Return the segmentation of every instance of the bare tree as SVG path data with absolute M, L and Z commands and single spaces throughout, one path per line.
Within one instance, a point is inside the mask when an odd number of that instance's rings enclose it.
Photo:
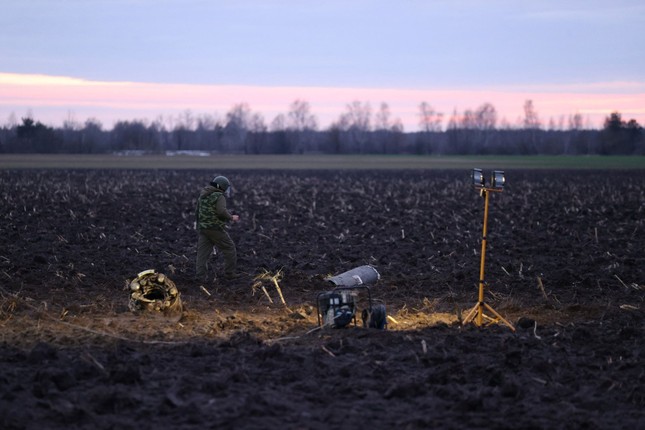
M 194 138 L 195 136 L 194 130 L 195 120 L 191 110 L 187 109 L 181 113 L 175 123 L 175 125 L 172 129 L 172 140 L 174 143 L 174 149 L 181 150 L 188 150 L 196 147 L 197 145 Z
M 573 130 L 577 131 L 582 129 L 583 127 L 583 119 L 581 114 L 577 113 L 569 117 L 569 130 Z
M 317 122 L 316 118 L 310 111 L 310 106 L 308 102 L 298 99 L 291 104 L 288 116 L 288 127 L 291 143 L 291 147 L 290 152 L 304 152 L 306 148 L 311 145 L 313 132 L 317 127 Z
M 380 105 L 379 110 L 375 116 L 375 124 L 374 129 L 377 131 L 382 130 L 388 130 L 390 127 L 390 118 L 391 114 L 388 103 L 382 102 Z
M 264 118 L 260 113 L 253 113 L 249 122 L 249 133 L 245 142 L 245 153 L 259 154 L 262 150 L 266 139 L 267 126 L 265 125 Z
M 497 122 L 497 112 L 494 106 L 490 103 L 483 103 L 475 112 L 475 124 L 477 131 L 474 137 L 475 141 L 479 148 L 478 147 L 479 152 L 487 153 L 491 153 L 492 140 L 494 135 Z
M 287 153 L 290 151 L 290 147 L 287 135 L 287 123 L 286 116 L 281 113 L 276 116 L 271 123 L 270 129 L 272 133 L 270 137 L 270 145 L 271 147 L 270 152 L 275 153 Z
M 540 149 L 538 148 L 539 144 L 539 140 L 541 124 L 538 114 L 533 105 L 533 101 L 529 99 L 525 103 L 523 108 L 524 112 L 523 126 L 526 139 L 520 143 L 524 145 L 523 152 L 531 154 L 539 153 Z
M 18 125 L 18 122 L 16 114 L 12 111 L 9 115 L 7 119 L 7 128 L 11 129 L 15 129 Z
M 403 140 L 400 138 L 403 132 L 403 125 L 400 118 L 391 119 L 391 113 L 388 103 L 382 102 L 375 116 L 375 122 L 373 135 L 374 143 L 374 151 L 382 153 L 398 153 Z
M 196 123 L 195 117 L 190 109 L 186 109 L 179 115 L 179 119 L 178 120 L 180 124 L 182 124 L 183 127 L 188 130 L 194 130 L 195 126 L 195 121 Z
M 523 127 L 528 130 L 535 129 L 541 129 L 541 123 L 538 114 L 533 105 L 533 101 L 529 99 L 525 101 L 524 108 L 523 106 L 524 112 Z
M 218 132 L 224 127 L 214 115 L 203 114 L 198 116 L 196 120 L 195 137 L 195 149 L 205 150 L 210 149 L 218 148 L 219 139 Z
M 284 114 L 280 113 L 273 119 L 270 126 L 270 130 L 273 132 L 284 131 L 286 128 L 286 117 Z
M 310 111 L 310 106 L 308 102 L 298 99 L 291 104 L 288 116 L 289 121 L 288 125 L 290 129 L 299 131 L 314 130 L 317 128 L 317 119 Z
M 349 147 L 350 151 L 356 150 L 360 153 L 364 153 L 366 144 L 368 140 L 368 134 L 370 130 L 371 116 L 371 107 L 368 101 L 364 105 L 359 101 L 354 101 L 346 106 L 346 112 L 341 115 L 338 122 L 339 127 L 346 132 L 349 142 Z
M 475 111 L 474 116 L 474 124 L 476 129 L 487 131 L 494 130 L 496 126 L 497 120 L 497 112 L 495 108 L 492 104 L 488 103 L 484 103 Z
M 84 126 L 81 131 L 81 142 L 83 149 L 91 153 L 102 152 L 108 148 L 103 148 L 106 139 L 106 135 L 103 131 L 103 125 L 97 118 L 90 118 L 85 121 Z
M 443 118 L 443 113 L 438 112 L 434 110 L 432 106 L 426 102 L 422 102 L 419 106 L 419 127 L 421 131 L 428 132 L 436 132 L 441 130 Z
M 206 130 L 212 130 L 221 125 L 216 116 L 208 114 L 202 114 L 197 117 L 196 122 L 197 123 L 196 128 Z
M 76 120 L 76 118 L 74 112 L 68 110 L 66 119 L 63 122 L 63 129 L 67 131 L 76 131 L 81 129 L 82 127 L 80 122 Z
M 444 148 L 437 144 L 438 140 L 436 138 L 442 126 L 443 114 L 438 112 L 428 103 L 424 101 L 419 106 L 419 126 L 420 132 L 417 136 L 415 144 L 415 152 L 422 154 L 426 154 L 434 152 L 440 154 L 444 152 Z
M 405 143 L 405 139 L 404 128 L 403 124 L 400 118 L 396 118 L 391 124 L 390 129 L 389 127 L 387 138 L 385 150 L 386 153 L 400 153 Z
M 224 131 L 225 150 L 229 150 L 234 152 L 243 150 L 245 146 L 245 142 L 249 128 L 251 116 L 251 111 L 249 105 L 246 103 L 241 103 L 233 106 L 230 111 L 226 114 L 226 123 Z
M 575 153 L 586 153 L 588 150 L 582 131 L 583 125 L 583 119 L 581 114 L 577 113 L 568 117 L 568 131 L 562 135 L 562 151 L 564 154 Z
M 82 126 L 80 122 L 76 120 L 75 115 L 72 111 L 68 111 L 67 116 L 64 120 L 62 129 L 60 132 L 62 135 L 63 150 L 71 152 L 85 152 L 82 147 L 82 136 L 80 132 Z

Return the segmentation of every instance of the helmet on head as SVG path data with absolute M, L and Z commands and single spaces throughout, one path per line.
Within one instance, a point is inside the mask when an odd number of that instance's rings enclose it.
M 210 183 L 213 186 L 222 192 L 228 195 L 230 192 L 231 185 L 229 180 L 226 177 L 219 175 L 215 177 L 214 177 Z

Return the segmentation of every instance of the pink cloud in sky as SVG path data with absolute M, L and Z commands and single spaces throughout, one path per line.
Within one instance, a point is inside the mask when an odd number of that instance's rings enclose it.
M 395 89 L 379 88 L 277 87 L 125 82 L 103 82 L 56 76 L 0 73 L 0 121 L 7 120 L 13 113 L 18 119 L 30 111 L 36 120 L 57 126 L 71 115 L 80 122 L 90 118 L 97 118 L 109 129 L 116 121 L 139 119 L 155 120 L 161 115 L 167 118 L 176 117 L 189 109 L 194 115 L 209 114 L 221 119 L 235 104 L 247 103 L 252 111 L 262 114 L 267 125 L 279 114 L 286 114 L 292 102 L 297 99 L 307 101 L 321 128 L 326 128 L 340 116 L 353 101 L 370 104 L 374 114 L 382 102 L 388 103 L 392 119 L 400 118 L 406 132 L 418 130 L 419 103 L 425 102 L 444 115 L 444 127 L 455 110 L 460 114 L 467 110 L 475 110 L 485 103 L 491 103 L 498 112 L 498 127 L 504 121 L 513 126 L 524 116 L 523 107 L 526 100 L 531 100 L 543 124 L 547 126 L 550 120 L 566 122 L 571 115 L 580 114 L 590 127 L 599 128 L 610 112 L 619 111 L 626 120 L 633 118 L 645 126 L 645 82 L 621 82 L 544 86 L 458 89 Z

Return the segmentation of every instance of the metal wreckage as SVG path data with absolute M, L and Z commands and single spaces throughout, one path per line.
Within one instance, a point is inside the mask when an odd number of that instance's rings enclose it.
M 319 327 L 342 328 L 352 325 L 357 326 L 357 314 L 360 310 L 363 328 L 387 329 L 387 317 L 385 305 L 373 303 L 371 289 L 380 279 L 380 275 L 376 269 L 368 264 L 325 279 L 332 289 L 316 294 L 316 304 Z M 129 284 L 129 308 L 133 313 L 155 312 L 174 318 L 180 318 L 183 311 L 183 306 L 180 293 L 174 282 L 165 275 L 157 272 L 152 268 L 139 273 Z
M 149 269 L 139 273 L 136 278 L 129 283 L 130 296 L 128 306 L 131 311 L 137 313 L 145 311 L 148 312 L 158 312 L 170 317 L 180 317 L 183 310 L 183 306 L 180 293 L 174 282 L 164 274 L 158 273 L 153 269 Z

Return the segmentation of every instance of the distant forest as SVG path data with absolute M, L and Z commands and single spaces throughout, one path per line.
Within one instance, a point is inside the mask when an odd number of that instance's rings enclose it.
M 503 121 L 498 125 L 498 115 L 493 105 L 487 103 L 474 110 L 453 113 L 444 125 L 444 114 L 437 112 L 426 102 L 419 104 L 419 131 L 405 133 L 400 119 L 393 119 L 385 102 L 374 114 L 369 104 L 356 101 L 348 105 L 337 121 L 321 131 L 307 101 L 295 100 L 288 113 L 279 115 L 267 126 L 262 115 L 252 112 L 246 103 L 235 105 L 221 121 L 207 115 L 195 116 L 188 110 L 175 119 L 117 121 L 109 131 L 96 119 L 87 119 L 83 125 L 70 117 L 60 128 L 49 127 L 28 115 L 19 121 L 14 119 L 0 128 L 0 153 L 106 153 L 136 151 L 154 153 L 173 151 L 205 151 L 216 153 L 279 154 L 303 153 L 354 154 L 422 154 L 445 155 L 453 154 L 556 155 L 645 155 L 645 137 L 642 126 L 634 119 L 624 120 L 619 112 L 612 112 L 605 120 L 602 129 L 593 129 L 584 126 L 582 116 L 578 114 L 543 124 L 530 99 L 524 103 L 524 117 L 513 126 Z

